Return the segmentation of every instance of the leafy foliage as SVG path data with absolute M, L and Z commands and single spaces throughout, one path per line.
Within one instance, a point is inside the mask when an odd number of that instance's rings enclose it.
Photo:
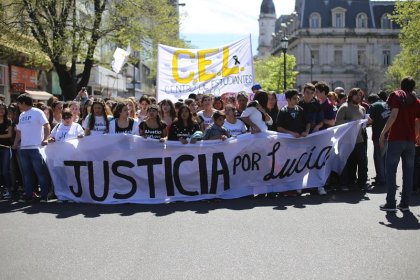
M 390 18 L 401 26 L 400 39 L 400 43 L 403 51 L 397 56 L 393 63 L 388 69 L 387 75 L 389 82 L 389 87 L 398 89 L 400 80 L 405 76 L 409 75 L 414 77 L 416 80 L 420 79 L 420 38 L 419 34 L 420 26 L 420 2 L 416 0 L 409 0 L 405 1 L 398 1 L 396 4 L 396 8 L 394 13 Z
M 280 57 L 274 56 L 270 56 L 260 60 L 254 61 L 254 67 L 255 81 L 261 85 L 263 89 L 271 91 L 283 92 L 284 78 L 284 53 Z M 295 83 L 298 72 L 294 70 L 296 66 L 296 58 L 292 55 L 286 54 L 286 82 L 287 88 L 292 87 Z
M 178 40 L 178 18 L 175 7 L 166 0 L 127 0 L 123 1 L 91 0 L 4 0 L 1 6 L 0 15 L 0 33 L 5 30 L 24 36 L 30 36 L 38 49 L 48 57 L 58 74 L 60 81 L 60 85 L 66 99 L 72 99 L 76 93 L 76 89 L 87 85 L 93 65 L 98 62 L 97 52 L 99 45 L 107 44 L 112 53 L 116 46 L 127 46 L 130 41 L 133 50 L 141 51 L 144 55 L 143 59 L 155 60 L 157 43 L 164 43 L 176 46 L 183 46 L 182 42 Z M 83 61 L 83 70 L 81 74 L 76 74 L 76 63 Z M 111 61 L 104 62 L 109 65 Z

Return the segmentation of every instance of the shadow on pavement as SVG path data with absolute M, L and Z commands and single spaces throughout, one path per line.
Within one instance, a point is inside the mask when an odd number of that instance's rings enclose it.
M 385 217 L 389 223 L 390 224 L 385 224 L 384 222 L 380 222 L 380 224 L 390 228 L 392 228 L 400 230 L 419 230 L 420 228 L 420 223 L 419 221 L 411 211 L 404 211 L 406 212 L 402 212 L 402 217 L 398 216 L 397 213 L 393 212 L 387 212 Z
M 139 213 L 152 213 L 158 217 L 170 215 L 179 212 L 185 212 L 190 211 L 199 214 L 205 214 L 218 209 L 243 210 L 251 209 L 259 207 L 271 207 L 275 210 L 286 210 L 291 207 L 298 209 L 304 209 L 310 205 L 317 205 L 327 203 L 343 203 L 356 204 L 362 201 L 369 199 L 364 192 L 358 191 L 352 191 L 350 192 L 333 192 L 326 196 L 313 195 L 305 194 L 298 197 L 258 198 L 242 198 L 227 200 L 210 200 L 191 202 L 176 202 L 165 204 L 118 204 L 108 205 L 94 204 L 72 203 L 59 203 L 55 202 L 45 203 L 37 203 L 29 204 L 4 201 L 0 201 L 0 213 L 22 212 L 30 215 L 42 213 L 48 213 L 56 215 L 56 218 L 61 219 L 82 215 L 86 218 L 93 218 L 109 214 L 119 214 L 122 216 L 130 216 Z

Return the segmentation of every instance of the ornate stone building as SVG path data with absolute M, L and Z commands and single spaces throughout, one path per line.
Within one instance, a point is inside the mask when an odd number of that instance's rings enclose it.
M 287 53 L 292 54 L 296 57 L 298 75 L 296 87 L 302 87 L 304 83 L 311 81 L 326 81 L 332 89 L 340 85 L 347 90 L 353 87 L 360 87 L 368 93 L 376 92 L 383 87 L 385 79 L 385 71 L 396 55 L 400 52 L 400 48 L 398 36 L 399 32 L 399 26 L 389 20 L 388 15 L 392 14 L 395 5 L 395 1 L 349 0 L 296 0 L 294 14 L 280 16 L 276 23 L 276 33 L 272 41 L 272 55 L 281 55 L 280 42 L 281 37 L 286 36 L 289 40 L 289 45 Z
M 272 48 L 272 35 L 275 31 L 276 17 L 275 7 L 272 0 L 263 0 L 260 8 L 259 25 L 259 38 L 258 53 L 257 57 L 265 57 L 271 54 Z

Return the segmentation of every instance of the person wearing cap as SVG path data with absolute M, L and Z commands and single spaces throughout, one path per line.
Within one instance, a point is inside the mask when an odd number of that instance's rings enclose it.
M 251 89 L 254 94 L 260 90 L 262 89 L 261 85 L 257 83 L 258 84 L 254 84 Z

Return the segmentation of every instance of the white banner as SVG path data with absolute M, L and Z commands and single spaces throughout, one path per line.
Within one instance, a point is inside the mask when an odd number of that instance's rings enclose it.
M 61 143 L 57 142 L 49 145 L 44 150 L 57 197 L 61 199 L 93 203 L 162 203 L 181 200 L 190 201 L 213 198 L 235 198 L 248 195 L 323 186 L 332 170 L 340 173 L 355 144 L 356 138 L 361 125 L 366 119 L 338 126 L 297 139 L 285 134 L 271 133 L 246 134 L 223 141 L 202 141 L 195 144 L 182 144 L 176 141 L 162 142 L 129 135 L 110 135 L 90 136 Z
M 113 60 L 111 64 L 112 68 L 115 73 L 119 73 L 120 72 L 122 68 L 128 60 L 128 58 L 131 53 L 131 48 L 129 44 L 126 51 L 120 48 L 118 48 L 116 49 L 113 55 Z
M 191 93 L 211 93 L 219 96 L 227 92 L 234 92 L 243 91 L 250 92 L 254 81 L 253 60 L 250 36 L 234 43 L 219 48 L 196 50 L 198 49 L 181 49 L 159 44 L 158 50 L 157 89 L 157 96 L 158 100 L 167 99 L 176 100 L 180 98 L 185 99 Z

